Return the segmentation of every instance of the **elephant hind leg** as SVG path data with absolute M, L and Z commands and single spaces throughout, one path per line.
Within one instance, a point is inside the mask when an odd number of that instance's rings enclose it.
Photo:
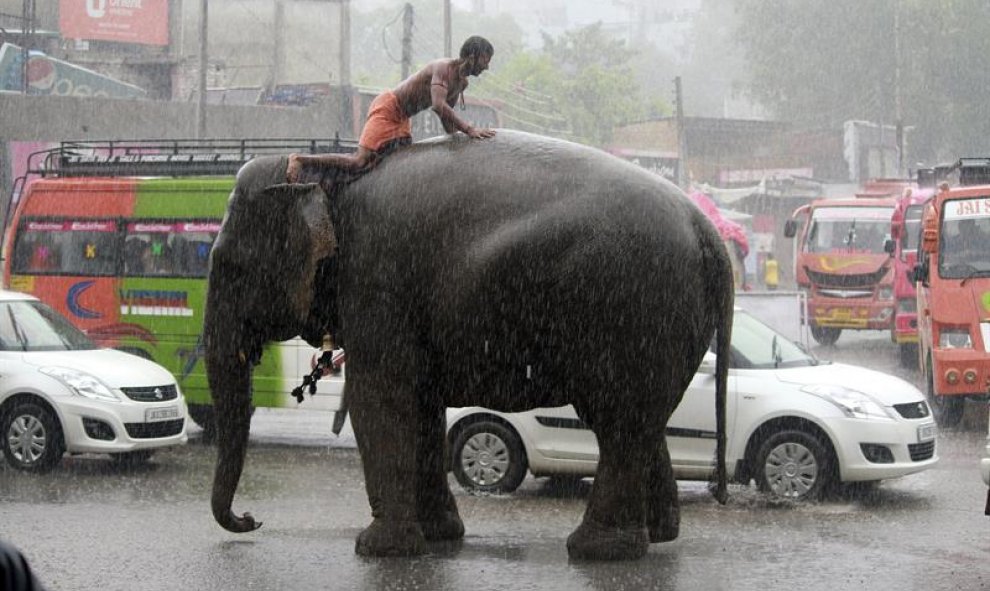
M 604 420 L 600 416 L 590 422 L 599 441 L 600 457 L 597 472 L 588 506 L 581 524 L 568 538 L 567 545 L 570 558 L 580 560 L 631 560 L 640 558 L 646 554 L 649 544 L 649 534 L 646 526 L 644 496 L 647 461 L 651 455 L 646 430 L 630 424 L 629 420 Z
M 445 408 L 436 402 L 440 398 L 430 391 L 428 383 L 418 386 L 423 390 L 418 392 L 419 410 L 419 434 L 417 440 L 417 518 L 427 541 L 445 541 L 462 539 L 464 535 L 464 526 L 459 514 L 455 499 L 450 489 L 445 462 L 446 434 Z
M 656 453 L 648 463 L 648 470 L 646 492 L 647 524 L 649 532 L 649 542 L 654 543 L 670 541 L 676 539 L 679 533 L 680 516 L 677 483 L 674 477 L 666 438 L 662 437 Z

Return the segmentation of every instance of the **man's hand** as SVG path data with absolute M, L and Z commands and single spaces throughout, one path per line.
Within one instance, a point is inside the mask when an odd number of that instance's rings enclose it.
M 490 138 L 495 136 L 496 134 L 495 130 L 487 128 L 481 128 L 469 127 L 466 133 L 469 137 L 476 139 Z
M 302 170 L 302 163 L 300 162 L 299 155 L 295 153 L 289 154 L 289 157 L 286 172 L 286 181 L 291 184 L 296 182 Z

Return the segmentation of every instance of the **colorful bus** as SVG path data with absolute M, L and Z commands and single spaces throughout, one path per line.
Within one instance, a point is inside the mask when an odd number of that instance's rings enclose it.
M 346 151 L 353 148 L 340 142 L 286 141 L 219 144 L 190 142 L 184 145 L 151 142 L 70 144 L 34 156 L 40 163 L 29 168 L 36 177 L 25 184 L 5 232 L 4 282 L 9 288 L 37 296 L 68 318 L 98 343 L 154 360 L 174 373 L 188 403 L 191 417 L 210 437 L 214 423 L 202 352 L 202 321 L 209 253 L 220 226 L 238 167 L 256 154 L 271 153 Z M 254 373 L 253 398 L 255 407 L 295 407 L 298 403 L 290 394 L 312 370 L 319 352 L 298 338 L 268 347 Z M 305 400 L 304 409 L 339 410 L 343 380 L 340 375 L 318 381 L 315 395 Z

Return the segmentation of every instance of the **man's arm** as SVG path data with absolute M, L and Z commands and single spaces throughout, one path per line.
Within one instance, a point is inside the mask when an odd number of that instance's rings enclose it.
M 449 66 L 435 66 L 430 84 L 431 104 L 432 110 L 437 114 L 446 133 L 451 134 L 456 131 L 460 131 L 475 139 L 491 137 L 495 135 L 494 131 L 486 128 L 475 128 L 467 122 L 460 118 L 447 102 L 447 97 L 450 83 L 449 76 Z

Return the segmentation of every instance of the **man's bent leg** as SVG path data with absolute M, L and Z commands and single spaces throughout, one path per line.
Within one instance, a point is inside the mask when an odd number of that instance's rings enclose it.
M 362 169 L 370 163 L 376 154 L 363 146 L 359 146 L 357 151 L 353 154 L 324 154 L 318 155 L 290 154 L 286 174 L 287 182 L 291 183 L 302 182 L 304 173 L 311 173 L 314 178 L 314 183 L 318 181 L 328 169 L 335 169 L 350 172 Z

